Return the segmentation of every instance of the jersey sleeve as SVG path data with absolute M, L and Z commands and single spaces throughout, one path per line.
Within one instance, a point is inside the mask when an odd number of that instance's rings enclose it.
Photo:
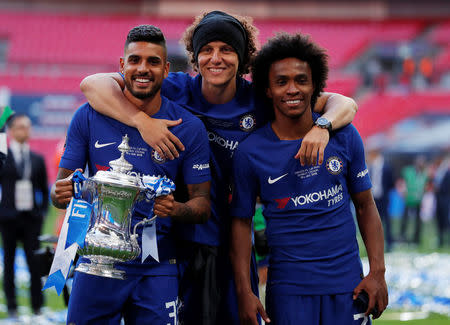
M 167 78 L 164 79 L 161 90 L 161 94 L 171 100 L 178 103 L 182 103 L 186 101 L 180 99 L 180 97 L 186 97 L 189 91 L 189 87 L 188 82 L 190 77 L 186 73 L 182 72 L 170 72 Z
M 185 184 L 197 184 L 212 180 L 211 179 L 210 164 L 210 152 L 207 134 L 204 125 L 199 119 L 195 118 L 189 125 L 189 132 L 187 132 L 189 139 L 189 145 L 185 148 L 186 155 L 184 158 L 182 169 L 183 169 L 183 177 Z
M 254 173 L 254 169 L 251 165 L 244 151 L 243 151 L 238 148 L 233 155 L 232 176 L 232 191 L 231 212 L 231 216 L 242 218 L 252 218 L 255 213 L 255 207 L 258 190 L 258 181 Z
M 92 109 L 87 103 L 78 108 L 73 117 L 68 128 L 64 152 L 59 165 L 60 168 L 65 168 L 70 170 L 74 170 L 78 168 L 84 168 L 87 160 L 88 152 L 88 144 L 89 126 L 88 115 Z
M 371 188 L 372 186 L 366 164 L 363 143 L 361 137 L 355 127 L 349 124 L 349 137 L 348 148 L 350 155 L 349 168 L 348 173 L 348 177 L 349 191 L 352 193 L 357 193 L 365 191 Z

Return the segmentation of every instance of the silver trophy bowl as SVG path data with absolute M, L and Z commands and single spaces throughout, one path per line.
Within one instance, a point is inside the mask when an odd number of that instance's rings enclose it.
M 80 263 L 75 270 L 93 275 L 119 279 L 125 279 L 125 271 L 114 269 L 114 263 L 129 261 L 138 257 L 140 253 L 140 248 L 137 241 L 136 226 L 131 234 L 131 217 L 135 203 L 140 199 L 140 195 L 143 190 L 139 177 L 130 172 L 134 167 L 124 159 L 124 155 L 130 149 L 128 143 L 129 138 L 126 134 L 118 148 L 121 153 L 120 158 L 109 162 L 111 171 L 98 171 L 95 176 L 87 179 L 82 186 L 82 198 L 93 205 L 90 223 L 85 239 L 85 244 L 83 248 L 78 250 L 79 254 L 90 260 L 90 263 Z

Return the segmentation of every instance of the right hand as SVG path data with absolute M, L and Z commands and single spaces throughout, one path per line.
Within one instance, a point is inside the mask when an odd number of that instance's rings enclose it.
M 54 185 L 54 193 L 53 202 L 56 207 L 64 206 L 66 207 L 70 202 L 73 195 L 73 185 L 72 178 L 74 173 L 70 174 L 70 175 L 63 179 L 57 180 Z M 82 172 L 81 168 L 76 170 Z
M 171 160 L 179 157 L 178 149 L 184 152 L 185 148 L 178 138 L 169 131 L 169 128 L 178 125 L 183 122 L 181 118 L 175 121 L 164 119 L 146 118 L 139 121 L 137 128 L 145 142 L 158 152 L 161 157 L 165 157 Z
M 297 154 L 295 155 L 295 159 L 299 159 L 302 166 L 308 165 L 315 166 L 316 164 L 321 165 L 323 161 L 324 151 L 329 141 L 330 136 L 328 130 L 324 129 L 314 126 L 304 137 L 302 141 L 301 146 Z
M 258 325 L 257 316 L 259 313 L 266 324 L 271 322 L 267 315 L 265 310 L 257 296 L 255 296 L 252 292 L 238 297 L 240 325 Z
M 153 210 L 154 214 L 161 218 L 165 218 L 170 216 L 174 213 L 173 212 L 175 205 L 175 201 L 172 193 L 168 195 L 163 195 L 155 198 Z

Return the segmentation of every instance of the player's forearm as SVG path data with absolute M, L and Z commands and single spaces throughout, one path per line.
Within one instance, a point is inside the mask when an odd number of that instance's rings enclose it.
M 356 103 L 353 99 L 339 94 L 331 93 L 323 93 L 319 98 L 315 106 L 315 111 L 323 112 L 322 116 L 326 118 L 331 122 L 333 130 L 339 129 L 347 125 L 352 122 L 356 114 L 358 108 Z
M 363 206 L 357 208 L 357 216 L 360 232 L 366 248 L 370 267 L 370 273 L 384 275 L 385 271 L 384 250 L 384 240 L 382 224 L 374 202 L 372 203 L 368 203 Z
M 171 216 L 172 219 L 182 222 L 189 223 L 205 223 L 209 219 L 210 215 L 210 201 L 208 197 L 200 196 L 191 199 L 185 203 L 175 202 L 175 205 L 173 213 Z
M 233 218 L 231 228 L 231 242 L 230 257 L 233 269 L 235 281 L 235 285 L 238 296 L 251 292 L 252 292 L 250 278 L 250 269 L 251 247 L 251 220 L 237 218 Z
M 149 118 L 146 114 L 128 100 L 124 95 L 122 89 L 123 81 L 119 80 L 120 75 L 109 73 L 102 73 L 86 77 L 80 84 L 80 88 L 91 106 L 97 111 L 132 127 L 138 127 L 138 121 L 142 118 Z

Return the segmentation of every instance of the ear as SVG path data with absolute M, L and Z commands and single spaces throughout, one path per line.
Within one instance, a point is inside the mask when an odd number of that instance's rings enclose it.
M 192 65 L 193 70 L 198 73 L 200 72 L 198 62 L 198 60 L 195 60 L 195 61 Z
M 266 88 L 266 91 L 265 92 L 267 97 L 271 99 L 273 98 L 272 93 L 270 88 Z
M 167 78 L 168 76 L 168 74 L 170 70 L 170 62 L 166 62 L 164 70 L 164 78 Z
M 120 59 L 120 71 L 123 75 L 124 63 L 124 59 L 122 56 Z

